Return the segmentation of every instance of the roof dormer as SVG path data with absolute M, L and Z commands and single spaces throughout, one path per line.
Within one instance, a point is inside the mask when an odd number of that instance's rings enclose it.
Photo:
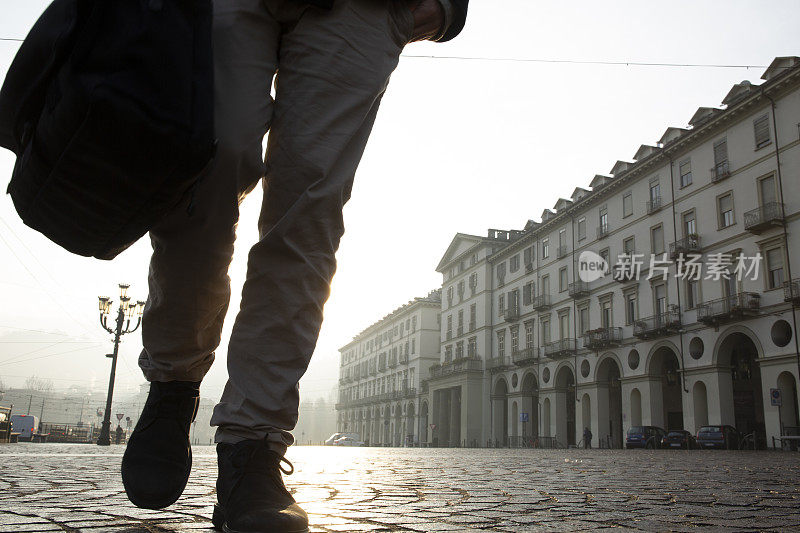
M 633 163 L 624 161 L 618 160 L 612 168 L 610 172 L 615 177 L 620 174 L 626 171 L 633 166 Z
M 529 219 L 525 225 L 524 227 L 524 231 L 532 231 L 539 227 L 541 224 L 539 223 Z
M 572 202 L 577 202 L 585 197 L 590 194 L 590 191 L 586 189 L 580 187 L 576 187 L 571 196 Z
M 607 185 L 613 178 L 609 176 L 599 175 L 595 175 L 590 184 L 592 191 L 596 191 Z
M 557 215 L 554 212 L 549 209 L 545 209 L 542 214 L 541 217 L 542 223 L 545 223 Z
M 559 213 L 567 209 L 571 206 L 573 202 L 569 200 L 560 197 L 554 207 L 554 208 L 558 214 Z
M 800 57 L 794 56 L 784 56 L 775 58 L 761 77 L 762 80 L 768 81 L 781 74 L 793 68 L 797 67 L 800 62 Z
M 669 127 L 662 136 L 660 140 L 659 139 L 659 144 L 663 146 L 668 144 L 672 142 L 689 131 L 688 129 L 672 127 Z
M 757 86 L 752 84 L 747 80 L 746 80 L 734 85 L 723 100 L 722 104 L 728 107 L 738 102 L 753 92 Z
M 634 156 L 634 161 L 639 161 L 644 159 L 653 154 L 659 151 L 659 147 L 648 145 L 641 145 L 637 151 Z
M 703 107 L 699 107 L 695 113 L 689 121 L 689 124 L 694 128 L 698 128 L 709 120 L 721 110 L 715 108 Z

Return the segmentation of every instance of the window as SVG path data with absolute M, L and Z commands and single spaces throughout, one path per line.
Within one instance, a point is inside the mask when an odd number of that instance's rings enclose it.
M 633 215 L 633 206 L 632 193 L 628 192 L 623 195 L 623 218 Z
M 470 306 L 469 331 L 473 331 L 476 327 L 476 304 L 472 303 Z
M 550 293 L 550 280 L 549 275 L 546 275 L 541 278 L 540 286 L 541 294 L 544 295 L 549 295 Z
M 773 289 L 778 288 L 783 286 L 784 278 L 784 267 L 783 252 L 781 248 L 773 248 L 766 251 L 767 281 L 767 289 Z
M 506 295 L 502 294 L 498 296 L 498 305 L 499 315 L 501 315 L 502 316 L 505 310 L 505 296 Z
M 776 202 L 775 177 L 771 175 L 759 180 L 759 198 L 760 206 L 764 206 Z
M 569 322 L 569 312 L 567 311 L 559 314 L 559 339 L 561 340 L 571 338 L 571 334 Z
M 727 142 L 725 138 L 718 141 L 713 145 L 714 159 L 713 179 L 716 180 L 726 178 L 729 174 L 729 166 L 727 144 Z
M 458 282 L 457 288 L 459 299 L 459 301 L 463 301 L 464 294 L 465 288 L 465 282 L 462 280 Z
M 755 120 L 754 123 L 755 149 L 759 149 L 770 144 L 771 140 L 768 115 L 765 114 Z
M 463 335 L 463 330 L 464 316 L 463 309 L 458 310 L 458 321 L 457 325 L 458 331 L 458 335 Z
M 581 217 L 578 221 L 578 227 L 577 231 L 578 235 L 578 240 L 584 240 L 586 237 L 586 219 L 585 217 Z
M 499 284 L 503 285 L 505 277 L 506 273 L 506 266 L 505 262 L 501 262 L 503 263 L 498 264 L 496 268 L 497 276 Z
M 525 347 L 530 348 L 534 346 L 534 320 L 529 320 L 524 323 L 525 331 Z
M 697 307 L 700 302 L 699 291 L 699 283 L 696 279 L 690 278 L 686 281 L 687 308 L 691 309 Z
M 651 203 L 660 202 L 661 197 L 660 188 L 660 184 L 658 181 L 650 182 L 649 193 L 649 199 Z
M 623 241 L 623 253 L 629 256 L 635 253 L 635 237 L 632 236 L 627 238 Z
M 559 292 L 563 292 L 567 290 L 568 286 L 568 271 L 567 267 L 562 267 L 559 271 Z
M 464 356 L 464 345 L 463 341 L 459 341 L 456 343 L 455 358 L 458 359 L 462 359 Z
M 535 297 L 535 283 L 531 281 L 523 286 L 523 305 L 531 305 L 534 297 Z
M 519 291 L 520 290 L 516 289 L 508 292 L 508 298 L 507 302 L 508 304 L 508 308 L 517 312 L 519 308 Z
M 469 284 L 472 296 L 476 293 L 478 280 L 478 276 L 476 272 L 474 272 L 470 275 L 469 280 Z
M 601 302 L 601 328 L 609 328 L 613 326 L 613 322 L 612 305 L 610 299 Z
M 470 259 L 470 266 L 474 266 L 477 262 L 477 254 L 472 254 L 472 255 Z
M 512 354 L 513 354 L 519 351 L 519 326 L 517 325 L 510 328 L 511 336 L 511 350 Z
M 691 210 L 686 212 L 682 214 L 682 220 L 683 236 L 687 237 L 691 235 L 697 235 L 697 229 L 695 211 Z
M 610 270 L 610 249 L 608 248 L 604 248 L 606 249 L 600 250 L 599 254 L 601 257 L 605 262 L 607 267 L 606 272 L 607 274 Z
M 567 229 L 563 228 L 559 230 L 558 238 L 559 240 L 559 249 L 565 248 L 567 244 L 566 239 L 566 230 Z
M 503 358 L 505 355 L 505 329 L 504 329 L 497 332 L 498 357 Z
M 545 259 L 549 257 L 549 238 L 547 238 L 542 241 L 542 258 Z
M 447 290 L 447 296 L 448 306 L 452 306 L 453 304 L 453 298 L 454 290 L 452 286 L 449 286 Z
M 447 326 L 446 331 L 446 339 L 448 340 L 452 338 L 452 331 L 453 319 L 452 315 L 448 315 L 446 321 Z
M 477 337 L 472 336 L 468 340 L 467 353 L 468 357 L 473 358 L 477 358 Z
M 637 310 L 637 296 L 635 292 L 627 294 L 625 298 L 626 318 L 626 324 L 628 325 L 633 324 L 637 317 L 636 308 Z
M 449 345 L 445 346 L 445 363 L 448 363 L 452 361 L 452 345 Z
M 534 247 L 529 247 L 524 250 L 523 254 L 524 262 L 526 270 L 532 270 L 533 266 L 534 256 Z
M 731 193 L 726 193 L 726 194 L 719 196 L 717 200 L 718 212 L 718 220 L 719 228 L 722 229 L 734 225 L 733 194 Z
M 550 330 L 550 320 L 551 319 L 547 318 L 540 321 L 541 327 L 541 331 L 540 338 L 543 345 L 549 344 L 551 339 Z
M 510 272 L 514 272 L 518 271 L 520 266 L 520 263 L 519 258 L 520 260 L 519 254 L 516 255 L 510 258 Z
M 607 208 L 601 208 L 599 215 L 599 224 L 600 228 L 599 228 L 602 233 L 606 233 L 608 230 L 608 215 Z
M 414 316 L 412 318 L 412 332 L 415 332 L 416 330 L 417 322 L 417 318 L 418 317 Z
M 664 253 L 664 243 L 663 226 L 659 225 L 651 228 L 651 249 L 653 254 L 660 255 Z
M 412 339 L 411 342 L 411 353 L 414 354 L 416 353 L 416 339 Z
M 687 159 L 679 163 L 680 185 L 681 188 L 686 187 L 692 184 L 692 179 L 691 160 Z
M 655 315 L 661 316 L 666 312 L 667 308 L 666 285 L 664 284 L 653 285 L 653 295 L 654 307 Z
M 578 309 L 578 316 L 579 324 L 578 322 L 579 330 L 581 335 L 585 334 L 590 328 L 590 321 L 589 308 L 585 306 Z

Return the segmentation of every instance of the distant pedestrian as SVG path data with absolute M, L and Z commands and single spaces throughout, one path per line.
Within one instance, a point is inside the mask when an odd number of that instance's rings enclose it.
M 584 448 L 587 449 L 593 448 L 591 442 L 593 437 L 592 433 L 587 426 L 586 428 L 585 426 L 583 434 Z

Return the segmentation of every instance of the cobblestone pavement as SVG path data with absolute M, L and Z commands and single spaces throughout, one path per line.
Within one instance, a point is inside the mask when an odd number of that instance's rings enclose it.
M 417 450 L 409 449 L 293 447 L 289 455 L 297 470 L 286 482 L 311 517 L 313 532 L 370 531 L 563 531 L 615 529 L 641 530 L 800 531 L 800 454 L 788 452 L 637 451 L 609 450 Z M 168 510 L 157 512 L 138 509 L 126 500 L 119 477 L 121 447 L 100 448 L 90 445 L 0 444 L 0 532 L 67 531 L 123 533 L 213 531 L 210 526 L 216 471 L 213 447 L 196 448 L 192 476 L 184 496 Z

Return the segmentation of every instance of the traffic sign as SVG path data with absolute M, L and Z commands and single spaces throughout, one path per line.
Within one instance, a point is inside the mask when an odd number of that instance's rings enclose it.
M 779 407 L 782 406 L 782 398 L 781 389 L 775 388 L 770 388 L 770 395 L 771 405 Z
M 124 413 L 117 413 L 116 416 L 119 422 L 120 421 L 121 421 L 124 416 Z
M 521 412 L 519 416 L 520 422 L 528 422 L 529 420 L 529 413 L 525 412 Z
M 431 424 L 429 425 L 431 430 L 435 430 L 436 428 L 436 424 Z

